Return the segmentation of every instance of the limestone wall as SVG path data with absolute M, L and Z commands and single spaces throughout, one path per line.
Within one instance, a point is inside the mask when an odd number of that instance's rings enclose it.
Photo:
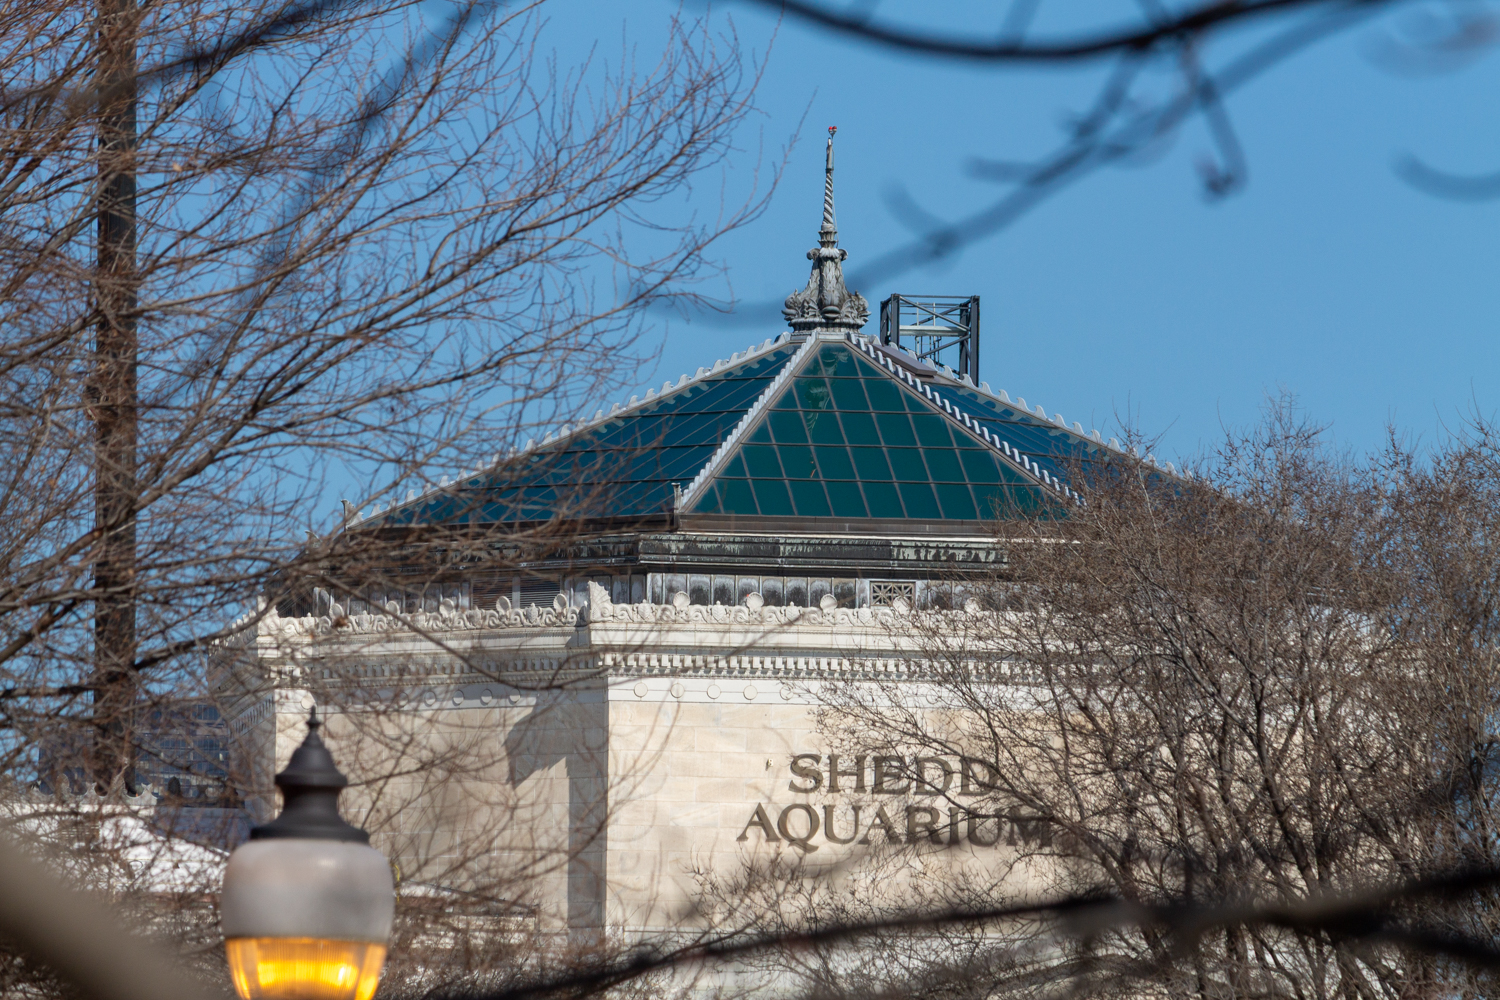
M 859 734 L 821 732 L 816 719 L 819 686 L 840 671 L 863 671 L 907 687 L 914 704 L 931 702 L 909 658 L 915 644 L 893 632 L 890 617 L 840 612 L 771 621 L 737 608 L 732 622 L 712 622 L 697 608 L 643 606 L 611 609 L 566 628 L 562 608 L 548 621 L 455 622 L 465 645 L 456 651 L 407 631 L 344 637 L 335 629 L 288 630 L 261 646 L 262 665 L 275 684 L 275 767 L 282 767 L 302 735 L 308 706 L 316 702 L 329 720 L 324 736 L 354 784 L 345 796 L 345 815 L 373 832 L 376 844 L 399 864 L 406 892 L 476 891 L 530 909 L 545 928 L 628 936 L 679 931 L 720 919 L 768 864 L 873 888 L 893 899 L 920 896 L 934 865 L 1027 883 L 1015 862 L 1047 837 L 1020 818 L 976 819 L 962 808 L 974 774 L 959 758 L 927 759 L 860 751 Z

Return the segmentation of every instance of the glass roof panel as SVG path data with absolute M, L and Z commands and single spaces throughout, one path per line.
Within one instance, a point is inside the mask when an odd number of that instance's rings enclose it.
M 905 517 L 905 512 L 902 506 L 894 484 L 881 482 L 864 482 L 862 485 L 871 517 L 880 518 L 899 519 Z
M 717 489 L 706 491 L 695 510 L 716 513 L 752 513 L 767 516 L 972 520 L 1006 510 L 1012 516 L 1053 504 L 1037 485 L 893 375 L 870 363 L 848 344 L 820 344 L 800 372 L 795 373 L 717 475 Z
M 846 412 L 840 414 L 846 441 L 852 445 L 882 446 L 883 442 L 877 431 L 873 414 L 867 411 L 853 412 Z
M 902 391 L 892 378 L 872 378 L 864 380 L 864 388 L 873 410 L 880 411 L 906 412 L 901 397 Z
M 807 377 L 794 378 L 795 390 L 795 401 L 800 409 L 814 411 L 831 409 L 833 404 L 829 387 L 826 379 Z
M 980 517 L 968 485 L 952 483 L 939 483 L 934 487 L 945 518 L 971 520 Z
M 932 481 L 961 483 L 967 481 L 959 458 L 960 452 L 956 450 L 934 449 L 927 449 L 925 454 Z
M 998 439 L 1005 441 L 1050 473 L 1066 481 L 1079 467 L 1085 470 L 1106 456 L 1105 446 L 1074 430 L 1062 427 L 1053 421 L 970 388 L 960 386 L 942 388 L 942 394 Z
M 889 481 L 894 478 L 884 451 L 878 448 L 860 447 L 851 449 L 858 478 L 863 481 L 877 480 L 882 481 Z
M 807 479 L 818 478 L 818 471 L 811 446 L 802 445 L 783 445 L 778 448 L 783 468 L 788 477 L 794 479 Z
M 1035 487 L 996 486 L 975 488 L 976 497 L 980 502 L 981 517 L 993 519 L 1017 519 L 1034 515 L 1050 504 Z
M 839 446 L 817 445 L 814 450 L 821 476 L 825 480 L 855 480 L 855 474 L 849 451 L 846 447 Z
M 937 520 L 943 516 L 937 504 L 932 486 L 925 482 L 902 482 L 897 485 L 906 508 L 907 517 L 913 518 Z
M 969 481 L 975 483 L 995 483 L 1004 481 L 1000 474 L 1003 467 L 1008 472 L 1008 467 L 1004 467 L 993 454 L 975 450 L 967 450 L 957 452 Z
M 752 515 L 757 514 L 758 510 L 748 480 L 728 480 L 719 484 L 724 513 Z
M 833 516 L 851 518 L 863 518 L 868 516 L 866 505 L 858 483 L 853 480 L 847 481 L 828 481 L 824 483 L 829 499 Z
M 547 519 L 556 516 L 595 517 L 637 516 L 665 511 L 675 482 L 685 489 L 802 345 L 785 343 L 637 406 L 464 481 L 463 485 L 402 506 L 380 516 L 381 523 L 400 524 L 464 521 L 498 522 Z M 727 485 L 712 492 L 715 505 L 733 513 L 758 513 L 751 491 Z M 744 476 L 744 466 L 737 456 L 724 469 Z
M 868 411 L 870 407 L 861 379 L 852 378 L 832 378 L 830 382 L 835 407 L 847 413 L 857 411 Z
M 803 411 L 802 415 L 811 441 L 816 444 L 844 444 L 845 438 L 834 413 Z
M 819 517 L 832 516 L 832 511 L 825 493 L 825 487 L 822 482 L 803 480 L 791 480 L 790 486 L 794 508 L 804 516 Z
M 774 411 L 770 414 L 767 424 L 771 430 L 774 440 L 781 443 L 803 444 L 808 442 L 807 430 L 798 412 Z
M 925 447 L 951 447 L 952 438 L 944 417 L 932 412 L 921 414 L 913 414 L 911 418 L 919 443 Z
M 748 471 L 749 478 L 754 479 L 782 478 L 782 472 L 776 448 L 770 445 L 751 444 L 742 448 L 741 453 Z
M 788 484 L 782 479 L 752 479 L 751 484 L 762 516 L 793 516 L 796 512 L 792 504 Z
M 928 481 L 927 467 L 924 463 L 921 450 L 914 448 L 891 448 L 886 453 L 896 480 L 908 482 Z
M 882 439 L 891 446 L 917 445 L 917 440 L 913 431 L 910 418 L 903 412 L 897 413 L 881 412 L 874 415 Z

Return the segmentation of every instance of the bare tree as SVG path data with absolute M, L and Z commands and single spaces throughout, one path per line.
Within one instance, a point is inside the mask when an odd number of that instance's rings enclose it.
M 118 627 L 99 623 L 99 657 L 131 648 L 125 631 L 138 628 L 140 649 L 109 671 L 138 678 L 224 630 L 211 623 L 305 558 L 304 528 L 324 530 L 330 488 L 353 481 L 381 484 L 359 502 L 394 498 L 431 468 L 476 467 L 511 447 L 527 427 L 569 416 L 629 372 L 641 306 L 690 291 L 710 242 L 758 208 L 755 198 L 706 222 L 662 209 L 647 227 L 639 213 L 717 163 L 747 109 L 748 84 L 732 45 L 682 25 L 655 66 L 560 70 L 535 51 L 540 12 L 459 4 L 435 25 L 406 3 L 344 7 L 122 8 L 109 16 L 139 53 L 140 75 L 125 80 L 107 58 L 97 73 L 96 21 L 73 7 L 31 7 L 13 12 L 4 47 L 3 292 L 5 405 L 3 614 L 7 723 L 15 732 L 97 686 L 89 625 L 133 605 Z M 103 224 L 103 258 L 133 228 L 132 273 L 97 293 L 91 234 L 100 201 L 129 175 L 138 179 L 137 223 Z M 90 490 L 113 475 L 130 502 L 93 524 Z M 118 389 L 90 380 L 95 352 L 120 355 Z M 101 128 L 126 134 L 124 103 L 138 120 L 138 140 L 96 141 Z M 114 345 L 101 330 L 133 330 L 139 348 Z M 118 581 L 107 571 L 115 547 L 132 554 Z M 119 413 L 111 393 L 136 402 Z
M 952 581 L 959 610 L 914 610 L 893 626 L 915 657 L 905 680 L 825 687 L 822 726 L 839 754 L 877 756 L 873 785 L 842 789 L 874 819 L 837 835 L 845 851 L 784 850 L 770 865 L 702 873 L 704 924 L 651 950 L 574 949 L 566 963 L 545 962 L 523 906 L 500 912 L 509 884 L 475 881 L 482 828 L 410 883 L 400 935 L 410 958 L 392 969 L 391 990 L 503 998 L 666 991 L 708 964 L 758 967 L 807 995 L 1182 995 L 1415 996 L 1486 993 L 1499 960 L 1490 911 L 1500 869 L 1493 861 L 1493 594 L 1500 570 L 1493 546 L 1500 450 L 1484 422 L 1420 455 L 1396 444 L 1369 461 L 1322 452 L 1316 431 L 1281 407 L 1264 429 L 1232 439 L 1186 478 L 1124 456 L 1074 472 L 1083 503 L 1003 526 L 1004 572 Z M 468 743 L 475 733 L 436 731 L 418 720 L 378 715 L 343 733 L 394 787 L 405 773 L 437 787 L 464 782 L 486 758 Z M 406 793 L 371 783 L 362 794 L 372 816 L 403 813 Z
M 813 30 L 874 46 L 897 58 L 995 66 L 1067 68 L 1083 74 L 1106 68 L 1090 102 L 1070 116 L 1059 143 L 1037 156 L 970 150 L 965 169 L 971 178 L 997 185 L 997 195 L 953 218 L 922 208 L 923 193 L 898 189 L 888 198 L 888 209 L 911 232 L 910 238 L 855 268 L 850 283 L 864 287 L 952 256 L 1005 228 L 1045 201 L 1103 168 L 1126 163 L 1178 133 L 1188 122 L 1202 122 L 1210 147 L 1197 164 L 1205 197 L 1216 200 L 1237 193 L 1248 182 L 1250 158 L 1237 134 L 1227 100 L 1237 90 L 1315 44 L 1416 4 L 1400 0 L 1203 0 L 1175 5 L 1142 0 L 1126 12 L 1102 7 L 1078 14 L 1078 26 L 1064 30 L 1036 28 L 1042 0 L 1011 0 L 993 6 L 993 15 L 953 29 L 938 28 L 928 8 L 894 2 L 836 3 L 825 0 L 751 0 Z M 1388 18 L 1380 37 L 1384 63 L 1434 70 L 1463 65 L 1493 44 L 1495 13 L 1487 4 L 1424 8 L 1421 28 Z M 1399 167 L 1403 179 L 1436 196 L 1473 200 L 1500 196 L 1500 178 L 1455 176 L 1408 157 Z M 1155 84 L 1162 79 L 1176 82 L 1163 93 Z
M 896 628 L 919 648 L 911 679 L 827 684 L 819 722 L 843 761 L 877 759 L 875 786 L 822 791 L 829 808 L 863 805 L 869 833 L 837 856 L 787 854 L 781 866 L 705 875 L 729 925 L 776 935 L 812 934 L 818 947 L 762 955 L 837 994 L 895 990 L 977 995 L 1071 992 L 1211 996 L 1383 997 L 1489 990 L 1486 967 L 1452 960 L 1494 935 L 1491 880 L 1462 878 L 1377 902 L 1372 889 L 1495 868 L 1495 589 L 1500 573 L 1493 528 L 1500 505 L 1500 447 L 1484 421 L 1420 454 L 1396 444 L 1368 460 L 1329 453 L 1290 407 L 1278 404 L 1264 428 L 1230 439 L 1190 477 L 1173 476 L 1126 456 L 1077 474 L 1082 503 L 1058 516 L 1008 524 L 996 540 L 1008 557 L 995 577 L 953 581 L 963 611 L 914 611 Z
M 445 473 L 496 466 L 535 430 L 585 414 L 647 358 L 645 308 L 692 298 L 717 237 L 756 216 L 766 192 L 758 179 L 725 182 L 718 213 L 701 218 L 675 200 L 692 183 L 715 176 L 752 106 L 757 68 L 742 63 L 735 38 L 676 23 L 663 50 L 563 64 L 543 48 L 544 5 L 287 3 L 138 5 L 110 0 L 97 8 L 49 2 L 7 9 L 0 49 L 0 383 L 0 727 L 0 750 L 29 824 L 41 813 L 27 779 L 60 796 L 45 812 L 59 821 L 95 790 L 133 793 L 141 750 L 131 728 L 146 713 L 212 694 L 206 655 L 283 602 L 305 601 L 354 577 L 347 547 L 327 541 L 369 503 L 389 503 Z M 451 565 L 452 539 L 425 554 L 421 541 L 401 534 L 366 540 L 359 556 L 419 595 Z M 508 533 L 506 548 L 471 533 L 465 544 L 499 567 L 521 557 L 530 539 L 553 545 L 568 530 L 554 522 Z

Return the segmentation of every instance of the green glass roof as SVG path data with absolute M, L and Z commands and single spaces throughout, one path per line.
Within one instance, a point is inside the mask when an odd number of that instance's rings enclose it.
M 940 520 L 976 520 L 1032 513 L 1057 504 L 1055 498 L 983 440 L 948 417 L 922 395 L 869 361 L 848 343 L 820 343 L 747 429 L 710 481 L 688 498 L 687 510 L 698 513 L 771 517 L 817 517 Z
M 1104 459 L 1104 445 L 1012 404 L 963 385 L 942 387 L 938 392 L 979 426 L 989 431 L 992 437 L 1022 455 L 1052 476 L 1066 482 L 1075 467 L 1087 468 L 1091 463 Z
M 558 519 L 625 519 L 663 515 L 672 509 L 674 483 L 685 490 L 679 514 L 684 517 L 872 519 L 963 522 L 1065 513 L 1067 470 L 1105 457 L 1102 444 L 970 385 L 944 378 L 919 378 L 866 340 L 780 340 L 654 394 L 477 473 L 376 515 L 373 525 L 531 522 Z
M 665 512 L 674 482 L 686 488 L 801 346 L 783 341 L 744 361 L 723 368 L 559 440 L 523 454 L 449 488 L 404 504 L 379 517 L 383 524 L 543 521 L 556 517 L 625 518 Z

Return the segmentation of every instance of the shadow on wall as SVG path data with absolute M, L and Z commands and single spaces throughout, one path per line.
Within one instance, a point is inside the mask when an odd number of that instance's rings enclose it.
M 517 788 L 533 775 L 563 762 L 568 790 L 567 889 L 566 911 L 568 928 L 572 933 L 586 937 L 602 936 L 605 926 L 605 885 L 606 877 L 609 709 L 606 683 L 601 679 L 562 690 L 542 692 L 530 712 L 513 725 L 505 737 L 510 782 Z

